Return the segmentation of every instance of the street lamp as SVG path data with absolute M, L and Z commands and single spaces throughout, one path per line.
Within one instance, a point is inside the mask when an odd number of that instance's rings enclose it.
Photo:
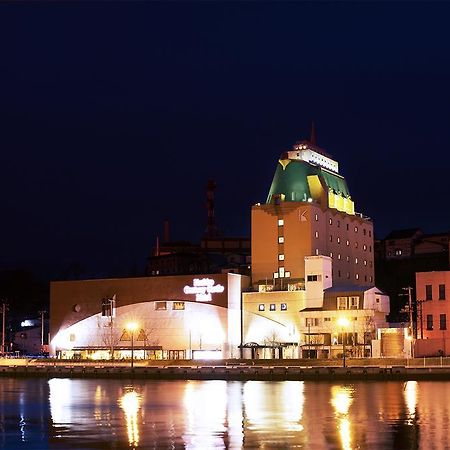
M 346 367 L 346 356 L 345 341 L 346 335 L 344 338 L 344 332 L 349 325 L 349 320 L 345 317 L 341 317 L 338 319 L 338 323 L 341 328 L 342 332 L 343 355 L 343 367 Z
M 134 333 L 137 328 L 137 324 L 135 322 L 131 322 L 126 325 L 127 330 L 131 333 L 131 368 L 135 367 L 134 366 Z

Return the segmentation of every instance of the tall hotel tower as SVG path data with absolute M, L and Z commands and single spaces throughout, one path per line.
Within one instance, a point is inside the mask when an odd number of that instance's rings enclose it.
M 264 286 L 270 286 L 270 290 L 297 290 L 304 289 L 305 281 L 322 281 L 324 287 L 354 285 L 370 287 L 374 286 L 374 264 L 373 223 L 369 218 L 355 212 L 355 206 L 344 178 L 339 172 L 338 162 L 324 150 L 315 145 L 315 138 L 310 141 L 297 142 L 290 151 L 284 152 L 279 159 L 270 190 L 265 204 L 257 204 L 252 207 L 252 233 L 251 237 L 252 259 L 252 280 L 255 290 L 264 291 Z M 331 280 L 314 280 L 315 273 L 320 273 Z M 314 259 L 324 267 L 308 269 Z M 305 267 L 305 256 L 310 262 Z

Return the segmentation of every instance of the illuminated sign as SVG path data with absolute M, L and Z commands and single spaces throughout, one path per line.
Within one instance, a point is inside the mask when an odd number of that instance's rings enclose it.
M 203 302 L 207 302 L 212 301 L 212 293 L 224 293 L 224 287 L 220 284 L 216 285 L 213 279 L 206 278 L 198 279 L 197 278 L 193 280 L 193 286 L 185 286 L 183 290 L 184 293 L 190 295 L 196 295 L 196 301 Z

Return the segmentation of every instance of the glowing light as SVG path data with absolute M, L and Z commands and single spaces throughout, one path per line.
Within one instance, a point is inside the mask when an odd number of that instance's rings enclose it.
M 417 404 L 417 381 L 406 381 L 404 388 L 404 395 L 410 421 L 415 417 Z M 408 422 L 409 425 L 413 423 Z
M 136 322 L 131 322 L 127 323 L 126 327 L 128 331 L 133 332 L 138 328 L 138 326 Z
M 340 317 L 338 320 L 338 325 L 343 328 L 344 328 L 348 327 L 350 323 L 348 319 L 345 317 Z
M 141 398 L 135 391 L 131 391 L 126 393 L 119 399 L 119 403 L 120 407 L 124 410 L 125 415 L 126 423 L 129 445 L 133 447 L 137 447 L 139 443 L 139 435 L 138 422 L 137 418 L 141 403 Z
M 338 427 L 342 449 L 347 450 L 353 449 L 352 448 L 351 423 L 348 417 L 348 414 L 350 406 L 353 401 L 353 393 L 351 389 L 339 386 L 332 386 L 332 397 L 331 402 L 335 410 L 335 414 L 338 422 Z
M 193 286 L 184 286 L 183 292 L 188 295 L 196 295 L 196 301 L 205 302 L 212 301 L 212 293 L 224 293 L 224 287 L 220 284 L 216 285 L 214 280 L 209 278 L 203 278 L 201 279 L 193 279 Z

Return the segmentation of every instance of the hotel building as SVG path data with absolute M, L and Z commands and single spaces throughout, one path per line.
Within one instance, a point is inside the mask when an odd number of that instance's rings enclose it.
M 252 207 L 251 257 L 251 277 L 233 273 L 145 277 L 128 279 L 92 280 L 51 283 L 51 304 L 50 319 L 52 352 L 64 357 L 85 356 L 106 358 L 114 354 L 115 358 L 130 357 L 130 347 L 136 357 L 181 359 L 198 358 L 231 358 L 246 357 L 259 358 L 338 357 L 345 346 L 353 356 L 388 355 L 389 351 L 376 344 L 379 329 L 386 326 L 386 316 L 389 312 L 389 298 L 374 286 L 373 225 L 370 219 L 357 212 L 344 178 L 340 173 L 337 161 L 313 142 L 301 141 L 280 156 L 266 202 Z M 129 323 L 136 324 L 136 329 L 129 329 Z

